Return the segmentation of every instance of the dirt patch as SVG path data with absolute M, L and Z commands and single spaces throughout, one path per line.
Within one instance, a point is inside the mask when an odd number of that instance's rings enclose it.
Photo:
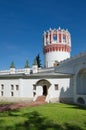
M 45 102 L 35 102 L 27 103 L 29 102 L 25 102 L 21 103 L 17 103 L 9 104 L 4 104 L 2 105 L 1 103 L 0 108 L 0 112 L 11 110 L 17 109 L 25 107 L 29 107 L 41 105 L 45 104 Z

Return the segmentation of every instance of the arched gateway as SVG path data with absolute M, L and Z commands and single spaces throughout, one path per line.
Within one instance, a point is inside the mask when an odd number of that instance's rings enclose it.
M 47 96 L 48 95 L 48 89 L 49 89 L 49 87 L 50 87 L 51 83 L 48 80 L 42 79 L 37 81 L 36 84 L 34 84 L 34 87 L 35 87 L 35 94 L 37 94 L 37 87 L 39 88 L 39 93 L 44 96 Z M 39 87 L 41 87 L 39 88 Z M 41 88 L 41 89 L 40 89 Z

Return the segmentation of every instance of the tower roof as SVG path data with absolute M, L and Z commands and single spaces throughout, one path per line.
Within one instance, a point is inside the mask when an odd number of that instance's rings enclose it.
M 33 64 L 33 65 L 37 65 L 37 61 L 35 57 Z
M 30 68 L 28 60 L 26 60 L 25 67 L 23 68 Z
M 10 65 L 10 68 L 15 68 L 14 62 L 12 61 Z

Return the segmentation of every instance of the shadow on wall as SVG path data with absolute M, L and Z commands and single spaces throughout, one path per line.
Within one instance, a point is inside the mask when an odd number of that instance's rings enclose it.
M 74 104 L 74 88 L 73 84 L 74 84 L 73 78 L 70 78 L 70 81 L 69 85 L 65 91 L 65 88 L 63 87 L 61 88 L 60 95 L 60 102 L 65 103 Z

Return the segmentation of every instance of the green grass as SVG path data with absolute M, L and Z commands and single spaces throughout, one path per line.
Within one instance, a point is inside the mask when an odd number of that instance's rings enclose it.
M 73 105 L 59 104 L 45 104 L 47 105 L 33 107 L 25 108 L 9 111 L 1 112 L 0 115 L 0 130 L 86 130 L 86 109 L 84 108 Z

